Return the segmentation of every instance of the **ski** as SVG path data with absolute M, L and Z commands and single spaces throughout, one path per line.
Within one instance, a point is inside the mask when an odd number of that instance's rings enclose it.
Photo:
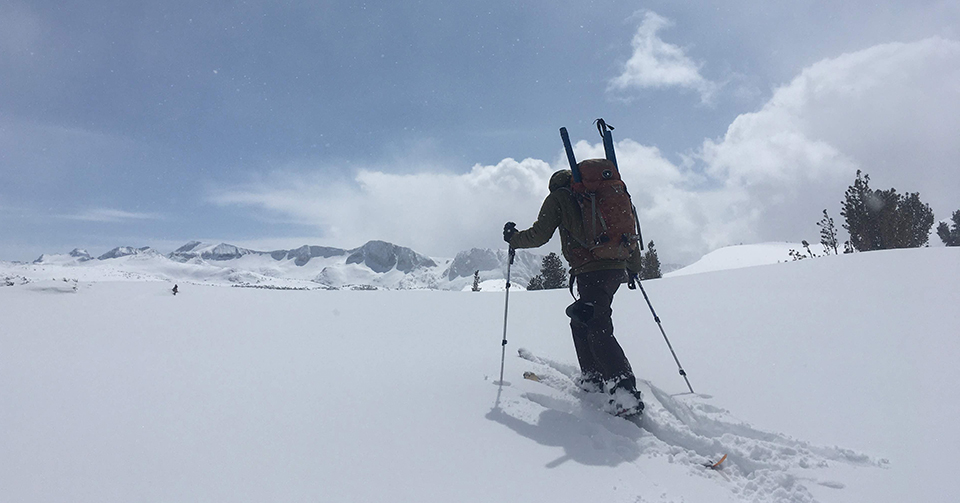
M 714 463 L 709 461 L 703 465 L 704 467 L 715 470 L 719 470 L 720 469 L 720 465 L 727 459 L 727 455 L 725 453 L 718 461 Z
M 535 355 L 530 351 L 524 348 L 518 348 L 518 356 L 524 360 L 543 367 L 535 371 L 524 371 L 522 375 L 526 379 L 571 395 L 582 402 L 591 404 L 602 410 L 602 404 L 598 403 L 591 399 L 591 393 L 585 392 L 575 383 L 574 378 L 578 371 L 575 366 Z M 694 465 L 717 471 L 722 469 L 728 456 L 717 452 L 718 459 L 702 454 L 694 461 Z M 644 414 L 632 417 L 618 415 L 608 410 L 603 411 L 608 414 L 631 422 L 642 429 L 649 431 L 645 424 Z
M 524 371 L 522 375 L 524 379 L 540 383 L 552 388 L 558 389 L 555 385 L 551 385 L 549 376 L 543 375 L 543 376 L 531 371 Z M 713 470 L 720 470 L 724 462 L 727 458 L 727 454 L 723 454 L 721 458 L 715 462 L 709 459 L 705 462 L 699 463 L 704 467 Z M 642 414 L 631 416 L 627 416 L 620 414 L 610 414 L 614 416 L 621 418 L 631 422 L 642 428 Z M 525 350 L 521 348 L 520 352 L 521 356 L 529 361 L 547 365 L 548 363 Z
M 556 377 L 541 375 L 531 371 L 526 371 L 522 374 L 524 379 L 540 383 L 548 387 L 561 391 L 572 392 L 581 399 L 583 398 L 582 394 L 586 393 L 578 388 L 569 377 L 561 372 L 565 380 L 569 380 L 569 382 L 558 383 Z M 611 411 L 604 411 L 611 415 L 631 422 L 642 428 L 642 414 L 625 414 L 621 411 L 615 413 Z M 536 361 L 541 364 L 550 366 L 549 364 L 527 352 L 521 348 L 521 356 L 530 361 Z

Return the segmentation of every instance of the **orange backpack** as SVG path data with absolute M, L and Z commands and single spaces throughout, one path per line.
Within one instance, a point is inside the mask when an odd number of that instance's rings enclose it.
M 604 140 L 606 159 L 590 159 L 577 163 L 575 159 L 566 129 L 562 127 L 560 131 L 573 174 L 572 191 L 580 206 L 586 240 L 580 244 L 589 251 L 594 259 L 627 260 L 634 251 L 643 249 L 639 223 L 636 210 L 619 172 L 613 147 L 612 130 L 602 119 L 598 119 L 597 123 Z
M 613 162 L 605 159 L 589 159 L 579 163 L 578 167 L 581 175 L 581 181 L 572 183 L 572 189 L 576 199 L 580 205 L 586 239 L 582 245 L 589 250 L 596 259 L 604 259 L 627 260 L 633 252 L 641 248 L 638 221 L 635 208 L 617 169 Z

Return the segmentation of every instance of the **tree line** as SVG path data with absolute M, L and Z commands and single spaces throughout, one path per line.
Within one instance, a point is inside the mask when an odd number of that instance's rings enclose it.
M 870 188 L 870 176 L 858 170 L 854 182 L 845 191 L 840 213 L 844 220 L 842 227 L 849 232 L 850 239 L 843 243 L 843 253 L 901 248 L 914 248 L 928 245 L 931 229 L 935 220 L 933 211 L 928 204 L 922 202 L 918 192 L 899 194 L 895 188 L 883 190 Z M 824 208 L 822 218 L 817 224 L 820 229 L 821 242 L 826 253 L 838 254 L 840 246 L 833 220 Z M 937 234 L 946 246 L 960 246 L 960 209 L 952 214 L 952 225 L 941 221 L 937 229 Z

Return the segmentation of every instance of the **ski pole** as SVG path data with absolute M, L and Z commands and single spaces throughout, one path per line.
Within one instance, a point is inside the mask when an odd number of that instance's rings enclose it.
M 635 277 L 631 277 L 631 281 L 636 283 L 639 287 L 666 343 L 679 369 L 679 373 L 684 379 L 691 393 L 695 393 L 690 383 L 686 373 L 682 367 L 676 354 L 662 326 L 661 321 L 654 309 L 644 289 L 640 280 L 634 276 Z
M 514 263 L 515 251 L 511 246 L 509 249 L 509 257 L 506 278 L 504 318 L 503 331 L 501 364 L 500 375 L 500 379 L 498 384 L 502 385 L 503 381 L 505 358 L 505 349 L 507 344 L 507 340 L 506 336 L 507 332 L 508 308 L 509 304 L 509 298 L 511 270 L 512 263 Z

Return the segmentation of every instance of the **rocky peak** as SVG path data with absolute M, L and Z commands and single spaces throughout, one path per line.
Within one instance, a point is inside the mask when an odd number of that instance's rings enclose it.
M 76 248 L 70 252 L 68 255 L 77 259 L 82 262 L 94 259 L 87 251 L 83 249 Z
M 118 258 L 126 256 L 138 255 L 159 254 L 148 246 L 139 248 L 124 246 L 122 247 L 117 247 L 98 257 L 98 260 L 104 260 Z
M 425 267 L 435 267 L 436 263 L 431 259 L 417 253 L 410 248 L 402 247 L 383 241 L 370 241 L 358 249 L 352 250 L 346 260 L 346 264 L 364 264 L 376 273 L 383 273 L 395 268 L 401 272 L 408 273 L 418 268 Z
M 474 248 L 470 250 L 458 253 L 445 273 L 449 280 L 453 280 L 459 277 L 465 277 L 472 276 L 475 271 L 487 271 L 499 269 L 501 265 L 501 261 L 497 254 L 493 250 Z
M 304 266 L 313 258 L 319 257 L 326 258 L 345 254 L 347 251 L 339 248 L 303 245 L 299 248 L 291 250 L 280 250 L 271 252 L 271 256 L 276 260 L 293 259 L 296 266 Z

